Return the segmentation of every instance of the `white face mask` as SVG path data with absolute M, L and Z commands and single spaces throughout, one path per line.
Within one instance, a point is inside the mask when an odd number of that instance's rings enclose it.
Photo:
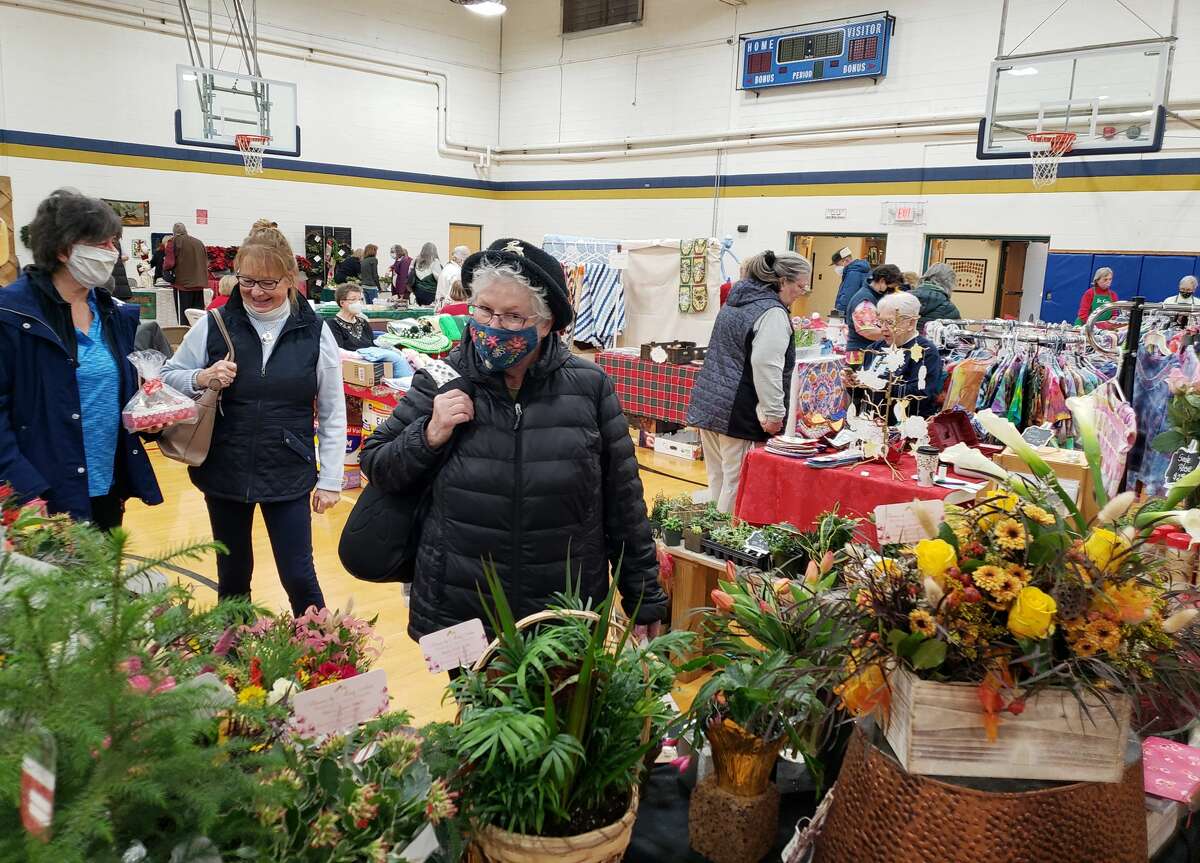
M 115 251 L 77 243 L 71 250 L 66 267 L 71 276 L 83 286 L 90 289 L 105 283 L 112 275 L 119 254 Z
M 843 274 L 845 267 L 842 265 L 835 265 L 833 268 L 839 277 Z
M 364 303 L 360 301 L 348 303 L 346 308 L 349 313 L 356 315 L 361 314 L 364 308 Z

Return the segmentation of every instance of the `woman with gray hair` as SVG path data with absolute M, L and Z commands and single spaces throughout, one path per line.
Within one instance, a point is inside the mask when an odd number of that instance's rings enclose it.
M 1108 267 L 1100 267 L 1095 272 L 1092 284 L 1083 294 L 1077 316 L 1076 325 L 1081 325 L 1086 322 L 1094 312 L 1118 301 L 1119 297 L 1112 288 L 1113 278 L 1113 270 Z M 1111 322 L 1113 314 L 1111 309 L 1097 317 L 1097 321 L 1102 328 L 1113 328 Z
M 961 315 L 951 298 L 956 282 L 956 274 L 952 267 L 942 261 L 931 265 L 926 271 L 912 293 L 920 301 L 920 316 L 917 331 L 923 332 L 926 323 L 932 320 L 953 319 L 960 319 Z
M 810 292 L 811 263 L 797 253 L 766 251 L 745 261 L 745 277 L 734 286 L 716 318 L 705 362 L 692 389 L 687 423 L 700 429 L 711 499 L 722 512 L 732 512 L 744 457 L 754 443 L 768 440 L 771 436 L 795 431 L 783 429 L 787 408 L 787 392 L 794 364 L 793 331 L 788 308 L 800 296 Z
M 1180 280 L 1177 294 L 1164 300 L 1166 304 L 1193 306 L 1197 304 L 1197 299 L 1195 295 L 1198 282 L 1197 277 L 1190 275 L 1186 275 Z
M 909 399 L 907 414 L 928 417 L 936 413 L 936 403 L 943 379 L 943 365 L 938 348 L 918 333 L 920 302 L 913 294 L 901 292 L 884 296 L 877 305 L 879 326 L 885 336 L 865 351 L 863 370 L 858 373 L 846 371 L 846 386 L 861 390 L 862 396 L 881 415 L 887 412 L 886 397 L 896 400 Z M 896 349 L 900 350 L 903 363 L 897 368 L 884 367 L 883 358 L 895 354 Z M 866 386 L 866 376 L 881 378 L 885 383 L 885 389 Z
M 647 629 L 667 617 L 668 602 L 658 582 L 658 565 L 629 428 L 609 378 L 597 365 L 573 356 L 558 335 L 574 317 L 560 262 L 534 244 L 506 238 L 465 260 L 462 283 L 470 293 L 471 319 L 465 339 L 442 364 L 420 371 L 391 417 L 368 438 L 362 453 L 362 471 L 381 491 L 429 501 L 420 522 L 408 630 L 413 639 L 472 618 L 486 619 L 480 597 L 486 592 L 482 563 L 492 562 L 517 618 L 545 609 L 571 582 L 593 607 L 606 596 L 614 573 L 626 611 Z

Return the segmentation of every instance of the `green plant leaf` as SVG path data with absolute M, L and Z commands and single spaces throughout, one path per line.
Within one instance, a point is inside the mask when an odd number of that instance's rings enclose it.
M 911 661 L 914 668 L 919 670 L 936 668 L 942 664 L 946 658 L 947 648 L 946 642 L 936 639 L 926 639 L 913 653 Z
M 927 637 L 919 633 L 910 633 L 900 640 L 896 651 L 898 655 L 907 658 L 913 657 Z
M 1152 448 L 1156 451 L 1166 453 L 1172 453 L 1186 445 L 1187 439 L 1183 434 L 1175 430 L 1168 430 L 1156 435 L 1151 444 Z
M 1028 551 L 1028 560 L 1031 566 L 1041 566 L 1051 562 L 1066 546 L 1069 537 L 1064 533 L 1045 533 L 1032 543 Z

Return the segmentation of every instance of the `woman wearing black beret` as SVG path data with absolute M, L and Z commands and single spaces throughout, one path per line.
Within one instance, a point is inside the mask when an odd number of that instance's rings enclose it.
M 428 372 L 419 372 L 392 416 L 365 443 L 361 462 L 366 477 L 385 491 L 412 496 L 430 491 L 428 511 L 421 524 L 410 610 L 409 633 L 414 638 L 482 615 L 483 560 L 493 561 L 517 618 L 545 609 L 567 586 L 568 567 L 585 600 L 600 601 L 609 590 L 610 576 L 620 562 L 619 587 L 624 606 L 640 626 L 655 626 L 668 615 L 668 601 L 658 581 L 658 567 L 636 460 L 625 418 L 608 377 L 598 366 L 572 355 L 558 335 L 573 319 L 561 265 L 544 250 L 520 240 L 505 239 L 468 258 L 462 268 L 462 284 L 471 293 L 469 334 L 447 360 L 462 378 L 441 387 Z

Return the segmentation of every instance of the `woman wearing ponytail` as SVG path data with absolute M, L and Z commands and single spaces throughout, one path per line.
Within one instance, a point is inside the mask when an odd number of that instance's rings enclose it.
M 723 513 L 733 512 L 743 458 L 752 446 L 784 431 L 788 387 L 794 364 L 793 334 L 789 311 L 792 302 L 810 291 L 811 264 L 797 253 L 766 251 L 745 261 L 745 277 L 734 286 L 717 317 L 704 364 L 693 387 L 687 423 L 700 429 L 711 499 Z
M 217 556 L 218 597 L 249 596 L 253 568 L 252 527 L 256 505 L 262 511 L 279 575 L 295 616 L 325 605 L 313 563 L 311 512 L 323 513 L 338 502 L 342 486 L 346 420 L 339 351 L 333 335 L 305 301 L 297 299 L 298 270 L 292 249 L 277 228 L 256 229 L 242 244 L 234 263 L 239 286 L 224 307 L 196 322 L 164 371 L 167 384 L 197 399 L 206 388 L 223 390 L 208 457 L 201 466 L 189 469 L 192 483 L 204 493 L 214 538 L 229 550 Z M 212 314 L 220 314 L 232 341 L 236 363 L 227 361 L 228 348 L 219 326 L 209 324 Z M 313 443 L 314 418 L 318 447 Z

